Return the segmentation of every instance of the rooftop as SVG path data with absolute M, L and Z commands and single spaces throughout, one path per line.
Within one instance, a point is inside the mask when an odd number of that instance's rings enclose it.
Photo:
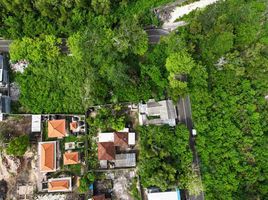
M 140 104 L 139 107 L 139 121 L 140 125 L 144 125 L 153 124 L 155 125 L 168 124 L 171 126 L 175 126 L 177 117 L 176 109 L 172 101 L 173 100 L 164 100 L 156 102 L 154 99 L 150 99 L 146 104 Z
M 147 198 L 148 196 L 148 200 L 180 200 L 180 194 L 179 190 L 177 191 L 161 192 L 152 193 L 148 193 Z
M 106 195 L 103 194 L 99 195 L 93 196 L 93 200 L 105 200 L 105 196 Z
M 40 171 L 43 172 L 51 172 L 56 171 L 56 141 L 53 141 L 49 142 L 40 142 L 39 145 L 39 151 L 40 167 Z
M 115 167 L 119 168 L 122 167 L 135 167 L 136 165 L 136 154 L 134 153 L 127 153 L 125 154 L 116 154 L 114 164 L 115 162 Z
M 67 152 L 63 154 L 65 155 L 63 157 L 64 163 L 64 165 L 78 164 L 79 162 L 79 153 L 77 152 Z
M 67 133 L 66 130 L 66 121 L 63 119 L 59 119 L 61 120 L 49 120 L 48 123 L 48 137 L 51 138 L 61 138 L 65 137 Z
M 114 145 L 117 146 L 124 147 L 128 147 L 128 133 L 124 132 L 118 132 L 114 133 Z
M 67 178 L 63 178 L 49 179 L 48 182 L 48 192 L 62 192 L 71 191 L 72 189 L 71 181 L 71 177 L 65 177 Z
M 101 142 L 99 143 L 98 144 L 98 159 L 101 160 L 114 160 L 115 158 L 115 150 L 114 143 L 112 142 Z
M 74 121 L 75 122 L 71 122 L 70 125 L 70 130 L 72 131 L 76 131 L 76 130 L 78 127 L 78 123 Z
M 114 142 L 114 145 L 117 146 L 124 147 L 128 147 L 130 145 L 135 145 L 135 133 L 133 132 L 129 132 L 129 130 L 130 129 L 126 128 L 125 129 L 121 131 L 115 132 L 99 133 L 98 136 L 98 141 L 101 142 Z
M 41 132 L 41 115 L 32 115 L 32 127 L 31 125 L 32 132 Z

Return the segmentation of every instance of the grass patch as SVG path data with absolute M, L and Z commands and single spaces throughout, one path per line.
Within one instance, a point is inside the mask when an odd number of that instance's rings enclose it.
M 136 200 L 142 200 L 140 191 L 138 189 L 138 181 L 136 176 L 132 181 L 131 185 L 129 190 L 132 197 Z
M 73 135 L 69 135 L 69 136 L 64 138 L 64 141 L 65 143 L 70 142 L 75 142 L 79 141 L 79 138 L 78 137 Z
M 69 171 L 74 174 L 80 176 L 81 175 L 81 171 L 82 165 L 80 164 L 76 164 L 74 165 L 65 165 L 65 169 L 68 171 Z

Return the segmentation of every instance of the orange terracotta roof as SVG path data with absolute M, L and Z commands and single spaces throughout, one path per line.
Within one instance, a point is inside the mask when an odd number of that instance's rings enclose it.
M 41 150 L 40 154 L 40 171 L 46 172 L 50 171 L 54 171 L 55 169 L 55 148 L 56 150 L 55 144 L 54 142 L 46 143 L 41 144 L 40 149 Z
M 78 125 L 78 123 L 76 122 L 71 122 L 70 125 L 70 130 L 74 131 L 75 130 L 77 129 Z
M 79 156 L 78 152 L 69 152 L 71 153 L 66 152 L 66 154 L 65 152 L 63 158 L 64 162 L 64 165 L 78 164 L 79 162 Z
M 93 200 L 105 200 L 105 196 L 106 195 L 103 194 L 99 195 L 93 196 Z
M 67 178 L 66 180 L 62 179 L 64 180 L 53 180 L 48 182 L 48 190 L 51 191 L 62 191 L 69 190 L 70 186 L 70 182 Z
M 114 133 L 114 145 L 117 146 L 124 147 L 128 147 L 128 133 L 124 132 L 118 132 Z
M 114 143 L 112 142 L 100 142 L 102 143 L 98 143 L 98 159 L 101 160 L 114 160 L 115 158 L 115 150 Z
M 62 138 L 66 136 L 66 125 L 65 127 L 66 121 L 63 119 L 59 120 L 52 120 L 48 121 L 48 137 L 51 138 Z

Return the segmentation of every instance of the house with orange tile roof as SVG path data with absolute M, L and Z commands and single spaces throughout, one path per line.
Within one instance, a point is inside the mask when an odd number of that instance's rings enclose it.
M 48 192 L 68 192 L 72 191 L 72 182 L 71 177 L 63 177 L 65 178 L 60 178 L 48 179 Z
M 63 156 L 63 161 L 64 165 L 71 165 L 80 163 L 79 158 L 79 153 L 77 152 L 65 152 Z
M 64 137 L 67 136 L 66 124 L 66 120 L 64 119 L 59 119 L 57 120 L 49 120 L 48 123 L 48 138 L 59 138 L 59 139 Z
M 70 130 L 74 132 L 76 132 L 78 127 L 78 122 L 74 121 L 70 122 Z
M 52 172 L 56 171 L 56 141 L 50 141 L 48 142 L 39 142 L 38 147 L 39 162 L 39 166 L 40 172 L 46 173 L 48 172 Z

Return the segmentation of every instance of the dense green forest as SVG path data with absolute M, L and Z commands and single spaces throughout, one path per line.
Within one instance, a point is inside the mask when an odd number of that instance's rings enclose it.
M 163 91 L 153 92 L 156 90 L 149 77 L 143 75 L 140 64 L 148 49 L 148 41 L 147 36 L 143 28 L 147 25 L 158 23 L 151 9 L 168 2 L 167 0 L 158 1 L 154 0 L 148 1 L 143 0 L 135 1 L 120 0 L 116 1 L 105 0 L 53 1 L 36 0 L 36 1 L 24 0 L 16 1 L 2 0 L 0 4 L 1 17 L 0 22 L 0 33 L 2 37 L 15 40 L 10 49 L 10 55 L 13 62 L 26 59 L 30 64 L 24 74 L 17 73 L 14 77 L 21 89 L 20 103 L 27 112 L 57 113 L 80 113 L 90 106 L 100 104 L 130 101 L 137 102 L 141 99 L 147 99 L 153 96 L 157 97 L 163 95 Z M 66 42 L 69 50 L 65 49 Z
M 205 188 L 206 199 L 268 199 L 268 173 L 267 169 L 268 157 L 268 131 L 267 127 L 268 107 L 265 97 L 268 91 L 268 45 L 267 1 L 256 1 L 230 0 L 209 7 L 203 12 L 197 12 L 187 17 L 191 25 L 180 30 L 180 37 L 186 42 L 188 51 L 199 65 L 193 68 L 190 74 L 189 87 L 195 126 L 199 133 L 197 140 L 198 150 L 201 160 L 201 168 L 203 181 Z
M 129 101 L 136 102 L 153 97 L 157 99 L 163 98 L 166 94 L 174 99 L 181 95 L 189 94 L 191 99 L 194 125 L 198 133 L 196 141 L 201 163 L 201 170 L 206 199 L 251 200 L 268 199 L 268 105 L 265 97 L 268 93 L 268 6 L 266 0 L 251 1 L 245 0 L 226 0 L 199 11 L 194 12 L 183 18 L 190 24 L 180 28 L 161 40 L 159 44 L 152 46 L 148 45 L 147 37 L 143 29 L 148 24 L 160 24 L 150 10 L 171 1 L 164 0 L 111 1 L 107 0 L 47 1 L 39 0 L 31 1 L 19 0 L 15 1 L 1 0 L 0 5 L 1 14 L 0 29 L 1 36 L 15 40 L 10 49 L 11 61 L 26 59 L 30 64 L 23 74 L 15 74 L 15 81 L 19 83 L 21 91 L 20 103 L 27 111 L 48 113 L 53 112 L 83 112 L 89 105 Z M 190 190 L 187 167 L 183 167 L 185 171 L 180 175 L 181 164 L 178 160 L 167 164 L 162 160 L 168 157 L 172 161 L 176 160 L 171 154 L 184 158 L 180 153 L 186 149 L 170 149 L 169 144 L 180 146 L 168 136 L 181 137 L 180 133 L 175 133 L 166 128 L 145 127 L 139 130 L 141 137 L 141 151 L 140 172 L 143 186 L 155 185 L 165 189 L 171 185 L 179 185 Z M 70 52 L 63 48 L 62 38 L 66 39 Z M 183 74 L 188 76 L 188 82 L 183 82 L 178 77 Z M 153 142 L 161 147 L 161 151 L 154 151 Z M 152 137 L 155 132 L 159 133 L 158 138 Z M 148 163 L 148 156 L 153 158 Z M 153 177 L 151 171 L 155 172 Z
M 198 195 L 203 189 L 200 180 L 192 166 L 193 156 L 189 146 L 189 132 L 186 126 L 181 123 L 174 128 L 167 125 L 163 126 L 156 126 L 152 125 L 148 126 L 142 126 L 137 129 L 140 136 L 140 150 L 138 170 L 141 180 L 142 185 L 145 187 L 149 187 L 154 186 L 159 188 L 163 191 L 176 187 L 187 190 L 190 195 Z

